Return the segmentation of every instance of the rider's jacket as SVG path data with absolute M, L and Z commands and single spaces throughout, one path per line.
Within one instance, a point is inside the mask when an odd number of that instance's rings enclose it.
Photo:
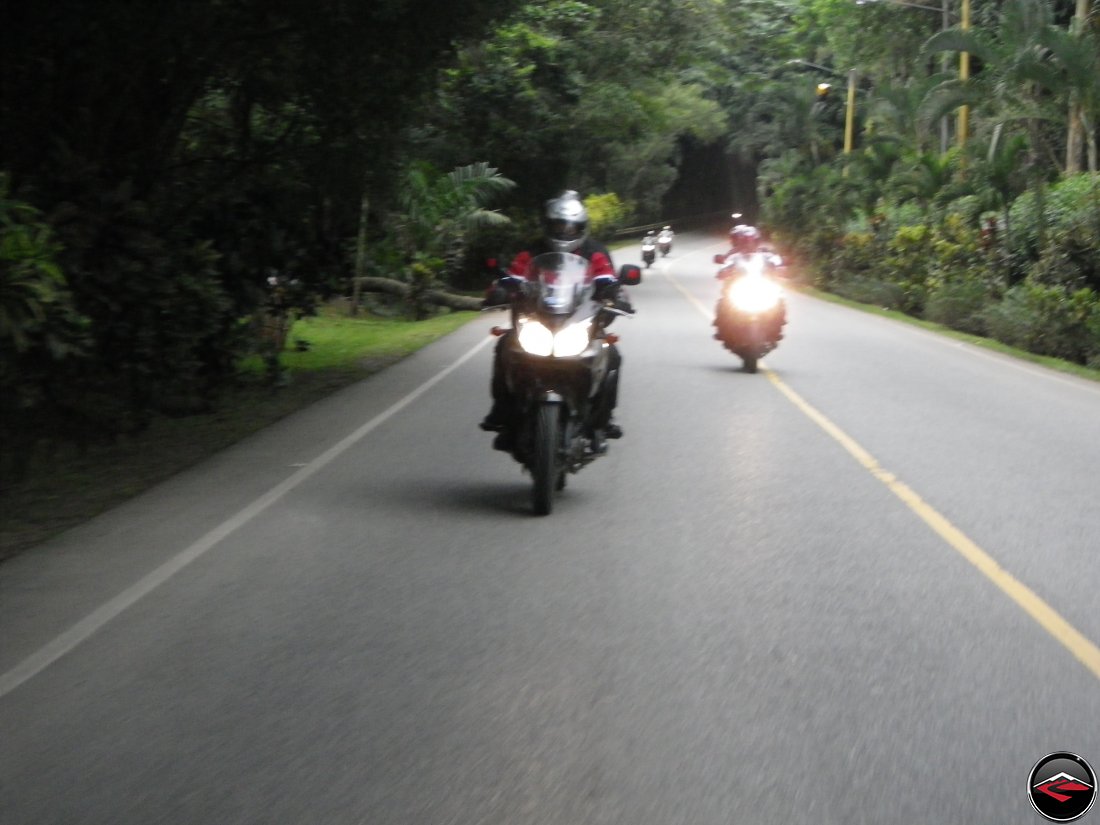
M 590 270 L 594 278 L 615 277 L 615 273 L 609 251 L 603 244 L 589 237 L 585 239 L 579 247 L 573 253 L 585 258 L 590 262 Z M 541 240 L 530 248 L 519 252 L 510 264 L 508 271 L 511 276 L 527 278 L 529 274 L 529 266 L 534 257 L 542 254 L 556 251 L 547 240 Z

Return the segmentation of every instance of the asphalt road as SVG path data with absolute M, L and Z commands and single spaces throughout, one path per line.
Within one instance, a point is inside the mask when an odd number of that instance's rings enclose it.
M 1100 766 L 1100 388 L 904 325 L 792 294 L 787 338 L 754 376 L 710 337 L 715 241 L 685 234 L 632 292 L 638 315 L 617 325 L 625 358 L 619 417 L 627 436 L 571 481 L 547 519 L 529 515 L 529 480 L 475 425 L 488 408 L 489 315 L 383 373 L 281 423 L 110 513 L 0 567 L 0 823 L 98 823 L 331 823 L 727 825 L 731 823 L 1024 823 L 1041 821 L 1027 799 L 1028 772 L 1048 752 L 1068 749 Z

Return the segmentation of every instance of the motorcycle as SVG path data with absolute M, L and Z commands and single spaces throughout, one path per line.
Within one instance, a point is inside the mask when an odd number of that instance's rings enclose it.
M 658 234 L 657 241 L 658 247 L 662 256 L 666 256 L 671 252 L 673 237 L 673 233 L 670 228 L 665 228 Z
M 653 236 L 646 236 L 642 242 L 642 258 L 647 268 L 653 264 L 656 258 L 656 242 Z
M 532 503 L 535 514 L 546 515 L 552 511 L 554 492 L 565 488 L 567 474 L 575 473 L 604 453 L 605 447 L 596 440 L 591 422 L 597 410 L 598 393 L 607 381 L 618 380 L 611 363 L 611 346 L 619 337 L 605 331 L 616 316 L 633 314 L 614 306 L 613 299 L 619 285 L 637 285 L 641 279 L 641 268 L 624 264 L 616 281 L 598 285 L 589 273 L 589 261 L 575 254 L 553 252 L 537 256 L 531 261 L 528 280 L 511 279 L 511 329 L 493 328 L 493 334 L 500 336 L 510 332 L 501 355 L 505 379 L 512 397 L 517 399 L 510 455 L 530 473 L 533 480 Z
M 718 300 L 713 324 L 716 328 L 715 337 L 729 350 L 742 358 L 745 372 L 756 373 L 759 359 L 776 348 L 783 336 L 782 329 L 786 322 L 786 310 L 782 288 L 771 275 L 772 271 L 782 266 L 782 260 L 770 253 L 759 252 L 750 254 L 727 256 L 719 253 L 713 260 L 722 267 L 716 277 L 723 281 L 721 294 Z

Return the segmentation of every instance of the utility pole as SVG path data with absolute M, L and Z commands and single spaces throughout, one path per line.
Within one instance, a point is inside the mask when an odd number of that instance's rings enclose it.
M 964 146 L 968 139 L 969 133 L 969 106 L 965 104 L 959 108 L 957 135 L 960 148 Z M 970 56 L 968 52 L 960 52 L 960 80 L 964 82 L 970 78 Z M 970 30 L 970 0 L 962 0 L 961 21 L 961 27 L 964 32 Z

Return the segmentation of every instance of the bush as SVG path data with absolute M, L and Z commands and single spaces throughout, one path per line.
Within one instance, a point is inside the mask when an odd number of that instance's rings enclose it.
M 1100 238 L 1100 178 L 1088 172 L 1064 179 L 1041 192 L 1032 189 L 1015 200 L 1009 210 L 1009 223 L 1005 244 L 1011 255 L 1020 255 L 1031 261 L 1037 261 L 1046 251 L 1040 244 L 1040 231 L 1046 233 L 1046 246 L 1058 246 L 1063 239 L 1075 237 Z
M 1010 289 L 999 303 L 990 306 L 981 314 L 990 334 L 1004 343 L 1040 354 L 1062 358 L 1084 364 L 1094 362 L 1100 355 L 1100 297 L 1089 288 L 1070 292 L 1060 287 L 1043 285 L 1029 280 Z
M 841 241 L 849 216 L 854 214 L 857 197 L 853 184 L 845 178 L 839 168 L 821 165 L 804 172 L 795 173 L 777 182 L 767 193 L 763 203 L 763 223 L 772 230 L 783 247 L 811 260 L 827 261 Z
M 84 372 L 89 341 L 87 320 L 76 311 L 67 279 L 56 258 L 64 251 L 36 208 L 10 195 L 7 177 L 0 173 L 0 418 L 4 423 L 4 437 L 0 443 L 0 476 L 20 478 L 25 472 L 36 442 L 43 436 L 67 431 L 74 417 L 65 408 L 72 386 Z
M 857 276 L 833 283 L 830 291 L 854 301 L 892 310 L 901 310 L 905 300 L 905 295 L 901 287 L 895 284 L 865 277 Z
M 882 279 L 897 285 L 901 294 L 901 302 L 899 309 L 909 314 L 920 315 L 923 311 L 928 291 L 928 281 L 931 274 L 932 232 L 927 226 L 908 226 L 899 228 L 887 245 L 887 256 L 883 262 Z
M 954 199 L 944 207 L 944 214 L 945 220 L 958 219 L 966 226 L 978 226 L 983 210 L 983 203 L 981 198 L 975 195 L 966 195 Z
M 969 333 L 984 334 L 985 328 L 981 315 L 982 309 L 1002 292 L 999 281 L 994 275 L 992 261 L 982 248 L 979 232 L 960 214 L 948 216 L 934 232 L 924 313 L 926 319 Z
M 862 280 L 876 279 L 875 267 L 882 254 L 881 246 L 872 232 L 849 232 L 841 237 L 834 245 L 823 273 L 823 286 L 829 287 L 834 285 L 838 286 Z
M 1060 286 L 1070 289 L 1090 288 L 1100 292 L 1100 236 L 1092 229 L 1082 224 L 1066 229 L 1061 229 L 1053 233 L 1048 245 L 1039 258 L 1029 269 L 1033 279 L 1041 283 Z
M 928 296 L 925 307 L 924 315 L 926 319 L 960 331 L 984 336 L 987 332 L 982 310 L 993 300 L 994 294 L 987 281 L 980 277 L 965 273 L 955 278 L 941 282 Z
M 614 193 L 607 193 L 598 195 L 590 195 L 584 199 L 584 204 L 587 210 L 589 218 L 589 234 L 595 237 L 604 237 L 623 227 L 630 216 L 632 210 Z
M 1086 343 L 1085 347 L 1087 352 L 1085 364 L 1091 368 L 1100 370 L 1100 300 L 1093 305 L 1085 324 Z

